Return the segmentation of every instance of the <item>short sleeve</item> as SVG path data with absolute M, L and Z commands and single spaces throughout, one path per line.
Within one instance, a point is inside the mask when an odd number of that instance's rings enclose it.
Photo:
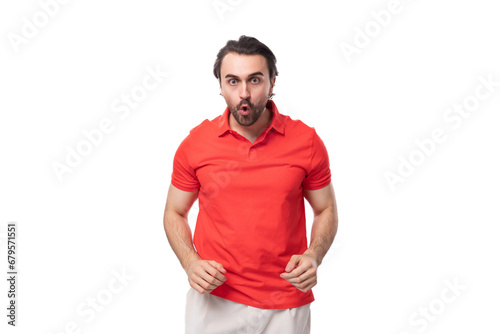
M 310 167 L 306 176 L 303 182 L 303 187 L 308 190 L 315 190 L 323 188 L 331 183 L 331 174 L 328 153 L 326 147 L 321 139 L 314 130 L 311 148 L 311 154 Z
M 189 160 L 189 135 L 179 146 L 174 156 L 173 169 L 171 181 L 172 185 L 181 190 L 186 191 L 194 191 L 199 189 L 200 185 L 199 181 L 196 175 L 196 173 Z

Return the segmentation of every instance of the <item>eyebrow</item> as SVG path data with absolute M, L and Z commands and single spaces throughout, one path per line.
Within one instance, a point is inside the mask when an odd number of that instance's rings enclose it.
M 261 72 L 259 71 L 257 72 L 252 73 L 248 76 L 250 77 L 260 75 L 260 76 L 264 76 L 265 75 Z M 224 77 L 227 78 L 240 78 L 236 75 L 232 74 L 228 74 Z

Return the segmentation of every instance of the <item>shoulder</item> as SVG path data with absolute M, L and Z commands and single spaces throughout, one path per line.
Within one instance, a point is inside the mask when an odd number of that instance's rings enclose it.
M 205 134 L 206 134 L 206 132 L 211 130 L 212 127 L 213 129 L 212 122 L 207 119 L 206 119 L 198 125 L 192 128 L 189 133 L 189 136 L 201 136 Z
M 285 125 L 285 133 L 295 137 L 307 138 L 311 140 L 318 135 L 314 127 L 308 125 L 302 121 L 297 119 L 293 119 L 289 116 L 285 115 L 281 115 L 283 121 Z
M 220 132 L 222 127 L 227 127 L 227 121 L 224 121 L 224 114 L 216 117 L 210 120 L 206 118 L 202 123 L 190 130 L 190 135 L 195 136 L 212 136 Z
M 206 119 L 196 126 L 191 129 L 187 135 L 182 141 L 179 146 L 178 150 L 192 153 L 197 151 L 196 155 L 206 151 L 206 150 L 214 144 L 214 140 L 218 139 L 218 135 L 219 127 L 217 126 L 217 122 L 221 116 L 219 116 L 212 120 Z
M 205 137 L 210 134 L 209 133 L 213 132 L 213 127 L 212 122 L 207 119 L 205 119 L 205 120 L 196 126 L 191 129 L 183 141 L 183 142 L 198 141 L 203 138 L 207 138 Z

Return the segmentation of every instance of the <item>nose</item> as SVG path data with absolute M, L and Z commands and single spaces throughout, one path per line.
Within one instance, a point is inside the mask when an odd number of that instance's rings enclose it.
M 242 99 L 248 99 L 250 96 L 250 92 L 249 92 L 247 84 L 244 82 L 243 82 L 240 87 L 241 87 L 239 92 L 241 100 Z

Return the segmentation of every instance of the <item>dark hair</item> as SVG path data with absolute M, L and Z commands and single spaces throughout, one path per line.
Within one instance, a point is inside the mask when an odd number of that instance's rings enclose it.
M 220 83 L 221 77 L 221 67 L 222 59 L 230 52 L 246 55 L 263 55 L 266 59 L 271 80 L 278 75 L 276 64 L 276 57 L 268 47 L 255 38 L 243 35 L 241 35 L 238 41 L 234 40 L 229 40 L 223 48 L 218 52 L 216 60 L 214 64 L 213 73 Z

